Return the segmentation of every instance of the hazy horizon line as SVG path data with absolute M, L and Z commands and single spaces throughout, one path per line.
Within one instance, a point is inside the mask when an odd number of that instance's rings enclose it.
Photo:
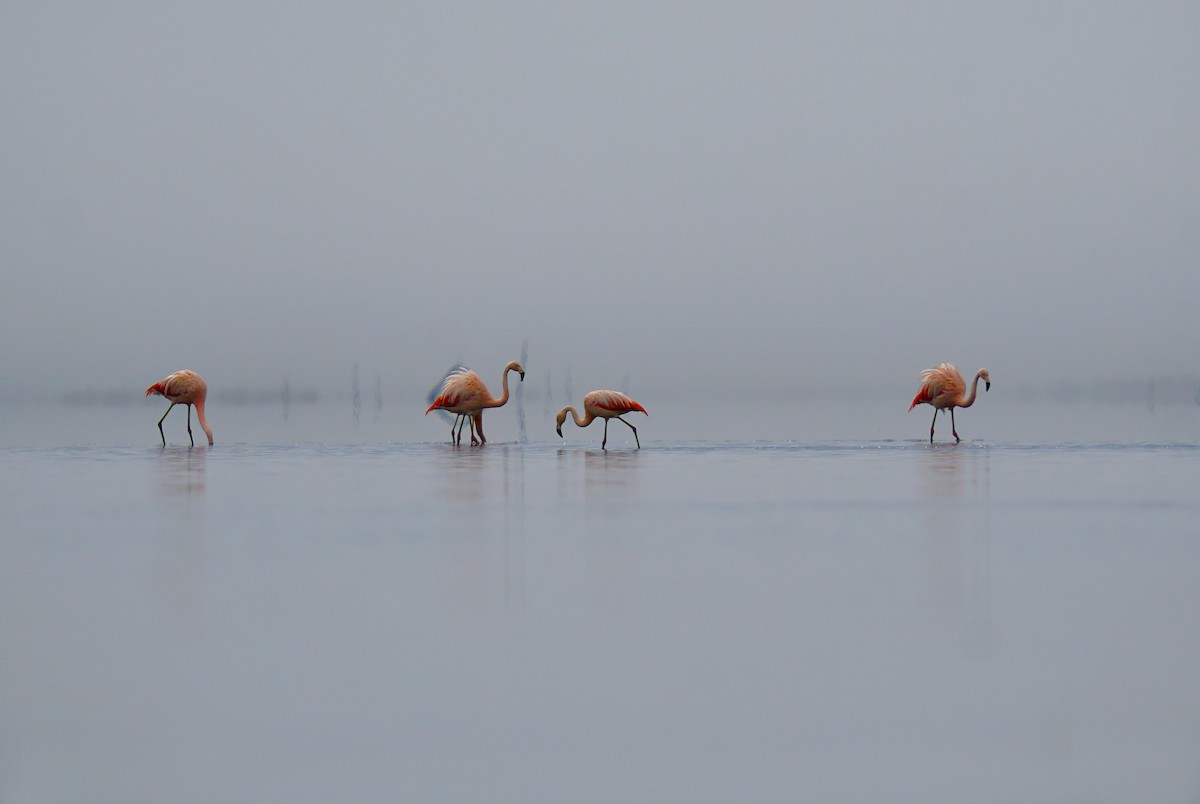
M 1187 405 L 1200 403 L 1200 375 L 1168 375 L 1139 379 L 1109 378 L 1098 380 L 1062 380 L 1051 383 L 1022 382 L 1008 385 L 994 383 L 991 395 L 1033 401 L 1043 399 L 1066 402 L 1089 401 L 1109 403 Z M 351 401 L 357 393 L 363 403 L 380 404 L 384 401 L 401 399 L 419 402 L 428 396 L 428 390 L 412 384 L 385 390 L 382 385 L 356 391 L 348 384 L 319 383 L 299 384 L 281 378 L 279 385 L 238 385 L 210 390 L 210 402 L 230 406 L 287 405 L 313 405 L 333 401 Z M 0 390 L 0 404 L 55 404 L 77 407 L 97 406 L 118 407 L 142 404 L 145 400 L 144 390 L 110 387 L 60 393 L 53 389 L 7 388 Z M 754 398 L 766 400 L 804 399 L 811 400 L 881 399 L 902 396 L 911 389 L 884 388 L 877 383 L 843 384 L 834 387 L 824 386 L 802 386 L 754 387 Z M 586 390 L 576 388 L 569 394 L 561 385 L 548 391 L 544 384 L 527 382 L 512 389 L 514 395 L 518 388 L 525 402 L 578 401 Z M 696 399 L 696 389 L 646 385 L 633 393 L 671 399 L 686 396 Z M 737 401 L 748 396 L 745 389 L 723 387 L 704 389 L 704 398 L 714 401 Z

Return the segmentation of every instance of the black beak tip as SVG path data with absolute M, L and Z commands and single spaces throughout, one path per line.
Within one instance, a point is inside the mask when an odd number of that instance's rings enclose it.
M 556 428 L 556 430 L 557 434 L 561 437 L 563 437 L 561 429 L 561 426 L 560 426 Z
M 985 391 L 990 391 L 990 381 L 985 381 Z
M 523 381 L 525 377 L 525 373 L 526 372 L 523 371 L 519 372 L 520 381 L 524 382 Z

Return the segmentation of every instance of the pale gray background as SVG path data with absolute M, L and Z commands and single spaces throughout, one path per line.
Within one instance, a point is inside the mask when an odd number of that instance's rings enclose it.
M 593 4 L 0 3 L 0 761 L 0 801 L 1088 801 L 1196 802 L 1200 747 L 1197 368 L 1200 6 L 1191 4 L 646 4 Z M 421 416 L 423 395 L 453 361 L 467 361 L 491 382 L 529 339 L 524 403 L 488 414 L 488 448 L 449 448 L 446 420 Z M 907 413 L 918 370 L 944 359 L 993 370 L 993 392 L 957 420 L 965 443 L 926 445 L 931 410 Z M 567 390 L 626 386 L 649 408 L 636 451 L 620 424 L 602 453 L 600 426 L 553 435 L 553 409 Z M 186 366 L 210 379 L 216 447 L 188 448 L 182 410 L 167 419 L 165 449 L 154 424 L 166 401 L 137 399 L 150 382 Z M 1045 405 L 1071 398 L 1066 382 L 1131 404 Z M 347 397 L 357 363 L 361 399 Z
M 6 394 L 56 395 L 77 389 L 139 389 L 183 366 L 202 371 L 214 388 L 346 388 L 356 360 L 365 386 L 416 397 L 459 359 L 493 382 L 527 337 L 536 391 L 572 372 L 575 392 L 627 383 L 640 392 L 853 389 L 911 395 L 918 370 L 945 359 L 970 372 L 984 364 L 1011 389 L 1058 381 L 1146 380 L 1195 375 L 1200 117 L 1200 7 L 1193 3 L 598 3 L 344 3 L 58 4 L 9 2 L 0 7 L 0 386 Z

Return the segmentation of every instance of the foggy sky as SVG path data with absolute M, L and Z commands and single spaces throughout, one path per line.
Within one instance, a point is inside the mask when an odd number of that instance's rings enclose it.
M 0 386 L 54 393 L 81 386 L 139 389 L 181 367 L 201 371 L 213 386 L 345 386 L 355 360 L 391 392 L 422 394 L 453 361 L 465 361 L 492 383 L 528 337 L 532 380 L 571 370 L 575 392 L 629 382 L 638 391 L 862 388 L 911 394 L 919 370 L 946 359 L 1009 383 L 1197 374 L 1200 222 L 1200 7 L 1193 3 L 812 4 L 778 3 L 545 3 L 327 4 L 319 9 L 284 3 L 29 4 L 0 7 L 0 282 Z

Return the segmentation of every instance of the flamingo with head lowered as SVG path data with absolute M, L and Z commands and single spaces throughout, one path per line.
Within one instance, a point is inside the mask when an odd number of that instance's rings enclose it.
M 147 389 L 144 395 L 149 396 L 155 394 L 163 396 L 169 400 L 171 404 L 158 422 L 158 426 L 164 447 L 166 442 L 162 424 L 167 415 L 176 404 L 185 404 L 188 408 L 188 418 L 187 423 L 190 442 L 194 446 L 190 421 L 191 406 L 195 405 L 199 423 L 207 435 L 209 446 L 213 445 L 214 441 L 212 432 L 206 421 L 205 412 L 205 403 L 207 392 L 207 385 L 201 376 L 191 370 L 182 370 L 172 374 Z
M 585 416 L 581 418 L 573 406 L 564 407 L 557 415 L 556 420 L 558 436 L 563 437 L 562 428 L 569 412 L 577 427 L 586 427 L 597 418 L 604 418 L 604 434 L 602 440 L 602 449 L 606 449 L 607 431 L 608 420 L 614 418 L 626 424 L 633 432 L 637 446 L 640 450 L 640 440 L 638 439 L 636 427 L 621 417 L 625 413 L 636 411 L 649 415 L 643 406 L 625 394 L 610 390 L 594 390 L 585 395 L 583 402 Z
M 508 375 L 510 371 L 517 371 L 522 382 L 526 373 L 519 362 L 513 361 L 505 366 L 502 377 L 502 394 L 498 399 L 492 396 L 478 374 L 466 368 L 461 368 L 446 377 L 439 395 L 426 411 L 426 415 L 434 409 L 441 409 L 457 415 L 451 427 L 452 444 L 461 445 L 461 432 L 464 420 L 470 421 L 471 445 L 487 443 L 482 428 L 482 411 L 487 408 L 502 407 L 509 399 Z M 457 435 L 454 429 L 457 424 Z
M 976 373 L 971 386 L 970 395 L 966 396 L 966 384 L 962 374 L 955 366 L 949 363 L 943 363 L 934 368 L 923 371 L 921 375 L 922 385 L 910 405 L 909 412 L 918 404 L 929 403 L 935 410 L 930 432 L 930 443 L 933 443 L 935 423 L 938 412 L 949 408 L 952 421 L 952 432 L 957 442 L 961 441 L 956 431 L 954 407 L 968 408 L 975 402 L 978 382 L 982 378 L 985 383 L 985 391 L 990 390 L 990 377 L 987 369 L 982 368 Z

